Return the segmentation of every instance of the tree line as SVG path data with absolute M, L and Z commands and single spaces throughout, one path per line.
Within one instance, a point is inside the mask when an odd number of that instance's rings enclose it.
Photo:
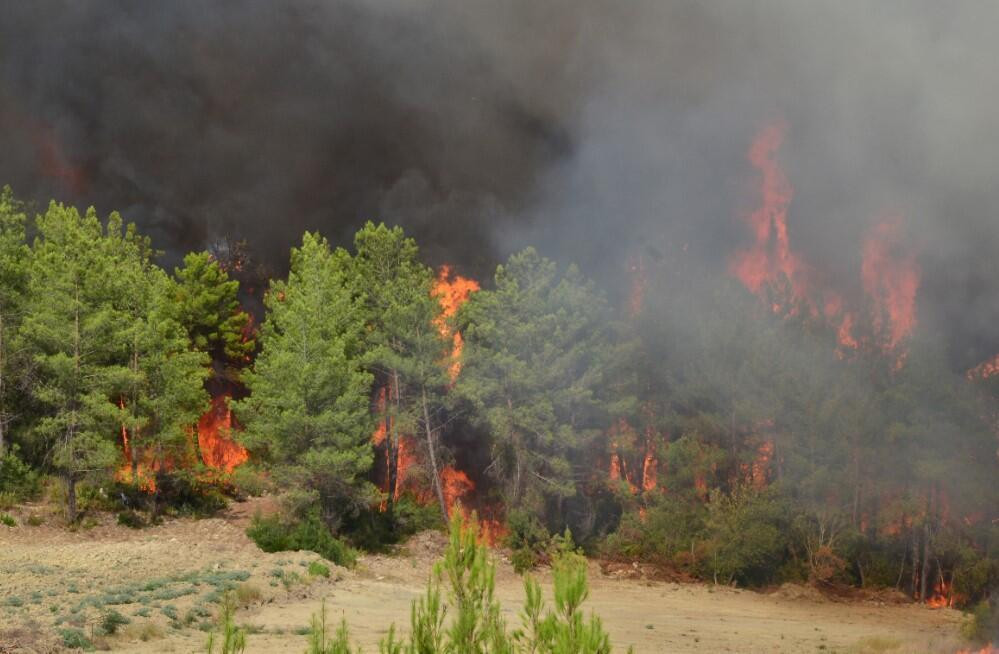
M 541 559 L 565 530 L 588 550 L 606 556 L 655 561 L 718 582 L 754 585 L 809 578 L 824 583 L 894 586 L 924 600 L 941 593 L 975 602 L 999 581 L 995 380 L 972 381 L 952 370 L 929 330 L 909 342 L 903 361 L 872 346 L 846 352 L 836 345 L 835 327 L 788 300 L 779 316 L 738 287 L 674 256 L 661 257 L 644 271 L 644 303 L 626 312 L 573 266 L 561 266 L 530 248 L 513 255 L 449 318 L 434 294 L 434 272 L 401 229 L 367 223 L 349 248 L 335 247 L 319 234 L 306 233 L 291 253 L 288 275 L 269 283 L 259 330 L 238 304 L 238 284 L 210 253 L 192 253 L 171 273 L 159 267 L 151 242 L 113 213 L 105 219 L 54 203 L 32 219 L 7 188 L 0 197 L 0 450 L 5 452 L 0 492 L 34 469 L 63 480 L 68 518 L 75 521 L 77 486 L 108 485 L 125 463 L 121 435 L 128 438 L 133 485 L 143 464 L 165 478 L 198 468 L 192 429 L 208 403 L 212 380 L 238 383 L 243 390 L 232 406 L 254 466 L 263 467 L 284 495 L 288 520 L 356 543 L 358 526 L 375 514 L 387 517 L 390 533 L 410 509 L 397 505 L 397 454 L 405 438 L 419 445 L 412 454 L 440 520 L 449 514 L 442 472 L 461 458 L 480 488 L 507 515 L 508 539 L 526 566 Z M 385 481 L 377 487 L 372 433 L 384 431 Z M 463 339 L 457 376 L 450 332 Z

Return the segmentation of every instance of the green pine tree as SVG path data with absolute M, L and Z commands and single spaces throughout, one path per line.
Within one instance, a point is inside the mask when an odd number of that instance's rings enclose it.
M 174 302 L 175 318 L 187 331 L 191 342 L 195 348 L 210 355 L 222 368 L 219 372 L 225 376 L 234 375 L 234 367 L 242 366 L 255 350 L 255 342 L 247 333 L 251 317 L 240 308 L 238 298 L 239 282 L 230 279 L 228 274 L 208 252 L 186 254 L 183 267 L 175 269 L 177 284 Z
M 114 391 L 128 375 L 128 369 L 119 363 L 126 358 L 125 317 L 115 307 L 118 268 L 115 253 L 93 208 L 82 219 L 76 209 L 52 203 L 46 213 L 38 218 L 38 233 L 30 259 L 29 299 L 21 335 L 25 347 L 31 350 L 36 379 L 32 390 L 34 398 L 45 410 L 33 430 L 50 448 L 52 468 L 65 480 L 69 521 L 77 519 L 76 484 L 87 475 L 106 472 L 119 457 L 112 436 L 117 433 L 118 410 L 113 402 Z
M 420 262 L 415 240 L 405 237 L 403 230 L 369 222 L 355 236 L 356 253 L 353 262 L 353 281 L 356 293 L 361 300 L 367 326 L 365 359 L 379 386 L 387 390 L 384 414 L 380 417 L 385 426 L 388 454 L 388 505 L 390 513 L 397 485 L 396 454 L 401 433 L 419 434 L 425 444 L 425 459 L 429 479 L 437 496 L 443 518 L 447 521 L 447 510 L 441 484 L 440 419 L 448 379 L 446 366 L 449 347 L 437 326 L 442 310 L 439 301 L 432 294 L 434 277 L 431 269 Z
M 7 433 L 15 414 L 12 403 L 18 375 L 23 363 L 11 344 L 16 340 L 17 328 L 21 320 L 26 298 L 29 251 L 25 239 L 26 216 L 22 206 L 14 197 L 10 187 L 0 188 L 0 457 L 4 454 L 9 439 Z
M 301 247 L 292 250 L 288 281 L 274 281 L 265 299 L 266 318 L 261 331 L 262 348 L 252 371 L 245 377 L 250 396 L 236 404 L 236 413 L 245 426 L 244 441 L 250 448 L 277 463 L 308 497 L 318 501 L 324 522 L 335 532 L 344 516 L 374 501 L 374 490 L 366 478 L 374 460 L 369 437 L 373 428 L 368 407 L 372 376 L 363 369 L 360 352 L 364 328 L 362 315 L 348 285 L 348 255 L 342 249 L 332 253 L 326 239 L 306 232 Z
M 493 460 L 488 468 L 502 484 L 507 506 L 540 512 L 554 505 L 554 522 L 561 522 L 560 502 L 576 493 L 578 476 L 570 464 L 606 429 L 608 404 L 600 397 L 605 365 L 612 355 L 605 300 L 572 266 L 560 275 L 555 263 L 543 258 L 530 248 L 511 257 L 508 263 L 496 269 L 495 290 L 478 291 L 459 311 L 458 327 L 464 336 L 463 365 L 456 389 L 473 406 L 477 417 L 492 435 Z

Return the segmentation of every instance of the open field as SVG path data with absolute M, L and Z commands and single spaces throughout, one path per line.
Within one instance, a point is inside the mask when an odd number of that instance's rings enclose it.
M 0 527 L 0 652 L 61 652 L 57 629 L 78 628 L 88 634 L 103 612 L 113 608 L 131 620 L 117 634 L 98 643 L 120 653 L 202 652 L 215 598 L 227 587 L 238 587 L 242 604 L 236 620 L 251 627 L 248 653 L 299 653 L 306 647 L 303 632 L 324 597 L 333 618 L 347 617 L 353 636 L 371 653 L 391 622 L 407 628 L 410 601 L 422 591 L 431 565 L 444 544 L 441 535 L 428 533 L 415 537 L 394 556 L 365 555 L 355 570 L 333 568 L 329 577 L 308 575 L 308 564 L 319 557 L 305 552 L 263 554 L 243 533 L 250 517 L 266 500 L 234 504 L 222 517 L 203 520 L 173 520 L 138 532 L 111 523 L 111 519 L 74 533 L 46 523 L 32 527 L 23 520 L 42 507 L 21 509 L 18 528 Z M 601 615 L 618 649 L 633 645 L 637 653 L 686 652 L 952 652 L 959 647 L 959 612 L 880 602 L 830 602 L 810 589 L 790 587 L 768 594 L 716 587 L 634 579 L 631 574 L 604 575 L 595 563 L 591 567 L 591 608 Z M 522 591 L 520 579 L 502 559 L 496 586 L 510 621 L 515 623 Z

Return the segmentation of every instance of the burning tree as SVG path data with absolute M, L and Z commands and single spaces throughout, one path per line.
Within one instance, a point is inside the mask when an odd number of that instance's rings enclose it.
M 434 278 L 432 270 L 420 261 L 415 241 L 405 236 L 402 229 L 369 223 L 356 234 L 352 282 L 355 293 L 362 299 L 362 311 L 366 325 L 365 338 L 367 367 L 373 374 L 384 399 L 376 404 L 381 414 L 379 431 L 384 434 L 387 454 L 386 506 L 390 514 L 399 489 L 401 453 L 404 435 L 418 434 L 424 443 L 423 450 L 431 484 L 446 522 L 448 513 L 441 475 L 443 464 L 440 448 L 441 416 L 448 377 L 450 347 L 439 326 L 442 320 L 442 305 L 433 294 Z

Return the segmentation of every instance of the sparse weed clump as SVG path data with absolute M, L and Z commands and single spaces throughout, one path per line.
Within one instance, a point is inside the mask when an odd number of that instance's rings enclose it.
M 263 594 L 256 585 L 248 583 L 243 583 L 235 588 L 234 592 L 237 605 L 242 608 L 247 607 L 261 600 Z
M 222 599 L 219 618 L 217 623 L 218 633 L 214 631 L 210 633 L 206 643 L 206 654 L 241 654 L 245 651 L 247 640 L 246 631 L 235 624 L 235 616 L 236 606 L 233 592 L 227 592 Z
M 59 632 L 64 646 L 71 649 L 81 649 L 87 651 L 93 651 L 95 648 L 93 644 L 80 629 L 72 628 L 59 629 Z
M 15 518 L 9 514 L 4 513 L 0 515 L 0 523 L 8 527 L 12 528 L 17 526 L 17 522 Z

